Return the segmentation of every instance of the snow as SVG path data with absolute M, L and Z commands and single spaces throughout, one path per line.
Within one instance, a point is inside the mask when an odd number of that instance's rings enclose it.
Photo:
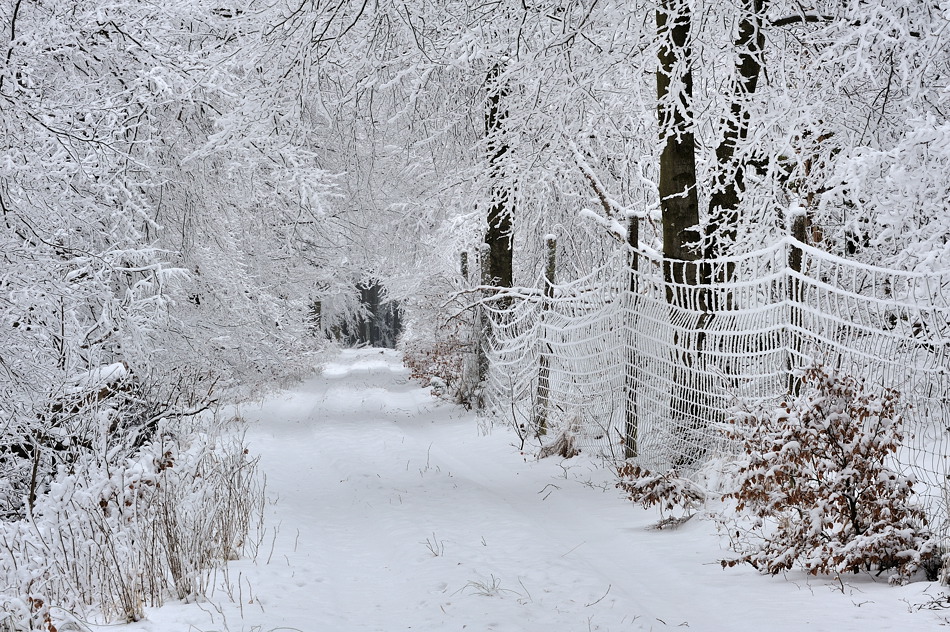
M 762 576 L 749 567 L 722 569 L 717 561 L 730 555 L 711 520 L 696 517 L 676 530 L 654 531 L 659 514 L 633 505 L 614 486 L 610 471 L 594 458 L 540 460 L 519 450 L 514 435 L 498 425 L 487 432 L 474 414 L 438 399 L 410 379 L 396 352 L 367 349 L 346 351 L 300 387 L 241 411 L 251 423 L 247 441 L 260 456 L 268 491 L 264 534 L 257 558 L 232 562 L 216 580 L 220 586 L 205 603 L 175 603 L 147 611 L 147 621 L 99 628 L 126 632 L 219 631 L 424 631 L 447 630 L 533 632 L 689 629 L 694 631 L 831 630 L 838 632 L 877 630 L 932 630 L 950 619 L 950 612 L 916 608 L 941 596 L 941 587 L 924 581 L 897 588 L 873 577 L 817 578 L 794 572 L 778 577 Z
M 95 368 L 91 370 L 78 373 L 70 377 L 68 381 L 69 386 L 66 390 L 70 394 L 82 393 L 109 385 L 119 381 L 124 378 L 129 374 L 128 367 L 123 363 L 114 363 Z

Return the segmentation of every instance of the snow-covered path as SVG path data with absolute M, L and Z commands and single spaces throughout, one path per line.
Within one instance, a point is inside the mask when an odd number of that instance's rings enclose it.
M 499 428 L 485 436 L 472 414 L 436 399 L 410 380 L 394 351 L 346 351 L 315 378 L 288 393 L 242 412 L 253 422 L 248 438 L 268 479 L 267 530 L 257 559 L 230 563 L 226 580 L 232 588 L 218 590 L 209 604 L 175 604 L 149 612 L 149 621 L 130 626 L 128 630 L 333 631 L 501 630 L 512 631 L 658 630 L 679 627 L 695 630 L 933 630 L 948 615 L 932 611 L 910 612 L 912 604 L 926 601 L 938 588 L 927 583 L 895 588 L 863 578 L 839 583 L 796 575 L 785 578 L 761 577 L 749 569 L 722 570 L 716 562 L 723 555 L 711 521 L 693 520 L 674 532 L 648 530 L 657 516 L 626 503 L 612 486 L 609 474 L 590 461 L 535 460 L 512 447 L 513 435 Z

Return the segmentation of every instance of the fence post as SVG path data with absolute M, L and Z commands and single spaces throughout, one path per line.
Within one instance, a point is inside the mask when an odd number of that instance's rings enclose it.
M 479 305 L 476 310 L 475 334 L 476 338 L 476 362 L 477 376 L 480 393 L 485 391 L 489 365 L 488 360 L 489 331 L 490 323 L 484 306 Z M 490 285 L 491 281 L 488 244 L 481 243 L 479 247 L 478 258 L 480 278 L 480 284 L 484 286 Z M 484 290 L 481 294 L 482 301 L 486 299 L 488 295 Z M 479 400 L 477 407 L 482 408 L 484 403 Z
M 800 329 L 803 325 L 801 306 L 804 298 L 802 282 L 797 275 L 802 273 L 804 253 L 797 243 L 807 243 L 808 235 L 808 216 L 803 210 L 792 218 L 790 231 L 793 241 L 789 248 L 787 257 L 788 293 L 789 306 L 788 343 L 786 351 L 787 365 L 787 394 L 797 396 L 800 392 L 801 382 L 795 378 L 794 371 L 803 353 Z
M 624 452 L 624 459 L 635 458 L 638 454 L 638 414 L 637 393 L 638 371 L 631 340 L 624 340 L 625 356 L 625 425 L 623 438 Z M 631 217 L 628 224 L 627 242 L 630 247 L 630 271 L 628 304 L 634 306 L 638 289 L 638 275 L 639 261 L 638 257 L 639 237 L 639 218 Z M 636 321 L 630 322 L 632 335 L 638 335 L 634 328 Z
M 550 403 L 550 357 L 552 350 L 548 342 L 542 337 L 539 364 L 537 399 L 535 426 L 538 436 L 546 435 L 548 428 L 548 418 Z M 554 285 L 556 266 L 556 237 L 548 234 L 545 238 L 547 257 L 544 277 L 542 321 L 541 330 L 543 336 L 545 314 L 550 310 L 554 292 Z
M 468 327 L 464 334 L 461 378 L 455 394 L 458 401 L 468 406 L 479 407 L 478 397 L 480 390 L 479 365 L 479 331 L 480 317 L 479 308 L 476 304 L 467 320 Z M 471 288 L 470 268 L 469 263 L 470 259 L 468 251 L 464 250 L 459 253 L 460 265 L 460 274 L 462 281 L 462 288 L 466 291 Z

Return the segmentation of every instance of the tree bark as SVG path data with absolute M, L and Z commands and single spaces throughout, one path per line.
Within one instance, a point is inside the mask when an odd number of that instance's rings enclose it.
M 786 351 L 787 363 L 787 392 L 794 397 L 799 394 L 802 383 L 795 375 L 795 369 L 799 367 L 799 362 L 803 354 L 803 343 L 800 331 L 804 327 L 803 314 L 801 306 L 804 301 L 804 287 L 798 275 L 803 271 L 804 255 L 803 250 L 796 244 L 791 245 L 788 256 L 789 277 L 788 286 L 789 312 L 788 342 Z M 790 219 L 790 234 L 793 239 L 802 244 L 808 244 L 809 225 L 807 212 L 803 209 Z
M 625 459 L 636 457 L 638 453 L 639 415 L 637 392 L 637 386 L 639 382 L 639 368 L 630 341 L 626 341 L 625 348 L 625 424 L 623 440 Z M 635 306 L 639 289 L 638 277 L 639 267 L 638 251 L 639 247 L 639 218 L 631 217 L 628 221 L 627 243 L 630 247 L 630 272 L 629 285 L 630 299 Z M 630 329 L 635 332 L 640 329 L 634 324 Z M 635 310 L 632 318 L 638 319 Z
M 550 367 L 552 350 L 549 342 L 542 337 L 540 350 L 536 411 L 534 426 L 537 436 L 547 435 L 548 430 L 548 418 L 550 410 Z M 545 240 L 547 257 L 544 278 L 544 311 L 541 316 L 543 320 L 551 307 L 554 295 L 554 286 L 556 270 L 556 262 L 557 242 L 555 237 L 549 235 Z M 541 331 L 545 331 L 543 325 Z
M 484 239 L 488 249 L 487 274 L 490 284 L 502 287 L 511 287 L 513 283 L 512 262 L 513 258 L 512 245 L 512 223 L 513 207 L 509 187 L 504 181 L 503 159 L 508 151 L 508 144 L 500 137 L 507 114 L 504 101 L 507 95 L 507 89 L 500 78 L 501 70 L 497 64 L 489 72 L 486 82 L 488 89 L 485 117 L 486 134 L 489 157 L 490 199 L 487 217 L 488 226 Z
M 706 424 L 709 402 L 698 370 L 700 355 L 704 342 L 704 315 L 706 311 L 704 288 L 701 284 L 699 259 L 701 254 L 696 168 L 692 108 L 692 54 L 690 45 L 691 15 L 689 0 L 661 0 L 656 14 L 658 49 L 657 85 L 659 138 L 662 147 L 658 183 L 663 231 L 664 273 L 667 299 L 674 324 L 674 355 L 672 359 L 672 387 L 671 416 L 684 446 L 692 446 L 674 457 L 672 465 L 676 467 L 689 466 L 703 456 L 704 450 L 694 439 Z M 692 321 L 696 324 L 691 330 L 688 323 Z
M 675 261 L 691 261 L 698 258 L 698 237 L 697 228 L 699 221 L 696 183 L 695 140 L 692 128 L 692 96 L 691 49 L 689 43 L 691 14 L 688 2 L 681 0 L 662 0 L 656 16 L 659 45 L 658 55 L 659 67 L 656 75 L 658 104 L 658 114 L 662 151 L 660 159 L 659 191 L 662 214 L 664 258 Z M 668 270 L 682 280 L 683 265 Z
M 735 155 L 738 147 L 748 136 L 750 114 L 747 107 L 748 98 L 755 93 L 762 70 L 762 54 L 765 43 L 763 28 L 764 13 L 766 0 L 741 0 L 742 16 L 740 20 L 738 36 L 734 44 L 738 54 L 738 62 L 732 84 L 732 97 L 729 114 L 722 119 L 723 135 L 716 150 L 717 165 L 709 202 L 709 220 L 706 228 L 704 257 L 708 259 L 718 258 L 724 254 L 723 248 L 735 242 L 739 220 L 738 209 L 741 195 L 745 190 L 744 174 L 749 161 L 746 157 L 736 160 Z
M 495 64 L 488 73 L 486 80 L 487 96 L 485 106 L 485 131 L 488 156 L 489 188 L 489 205 L 487 211 L 487 226 L 479 257 L 482 286 L 511 287 L 513 283 L 513 244 L 512 226 L 513 206 L 509 184 L 505 182 L 504 160 L 509 148 L 503 137 L 504 123 L 507 117 L 506 100 L 508 91 L 501 76 L 501 65 Z M 489 368 L 488 352 L 491 333 L 491 322 L 483 309 L 479 309 L 476 319 L 476 365 L 479 384 L 484 385 L 488 378 Z M 509 305 L 510 299 L 501 299 L 500 308 Z M 490 300 L 492 293 L 485 291 L 482 298 Z M 481 408 L 481 401 L 476 405 Z

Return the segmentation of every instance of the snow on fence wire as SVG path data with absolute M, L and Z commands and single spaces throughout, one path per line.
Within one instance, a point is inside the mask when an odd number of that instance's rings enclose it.
M 933 527 L 950 534 L 947 480 L 950 436 L 950 271 L 926 274 L 896 271 L 848 261 L 788 238 L 764 249 L 737 257 L 687 265 L 678 278 L 707 279 L 706 283 L 664 282 L 664 261 L 654 254 L 633 250 L 623 253 L 583 278 L 544 289 L 509 292 L 504 299 L 486 307 L 493 325 L 486 398 L 489 406 L 529 431 L 543 424 L 551 434 L 567 429 L 585 446 L 618 458 L 628 457 L 649 470 L 695 471 L 711 459 L 737 453 L 721 430 L 728 410 L 738 403 L 778 403 L 797 385 L 790 372 L 815 360 L 864 381 L 871 387 L 897 389 L 904 407 L 905 444 L 898 456 L 899 466 L 917 477 Z

